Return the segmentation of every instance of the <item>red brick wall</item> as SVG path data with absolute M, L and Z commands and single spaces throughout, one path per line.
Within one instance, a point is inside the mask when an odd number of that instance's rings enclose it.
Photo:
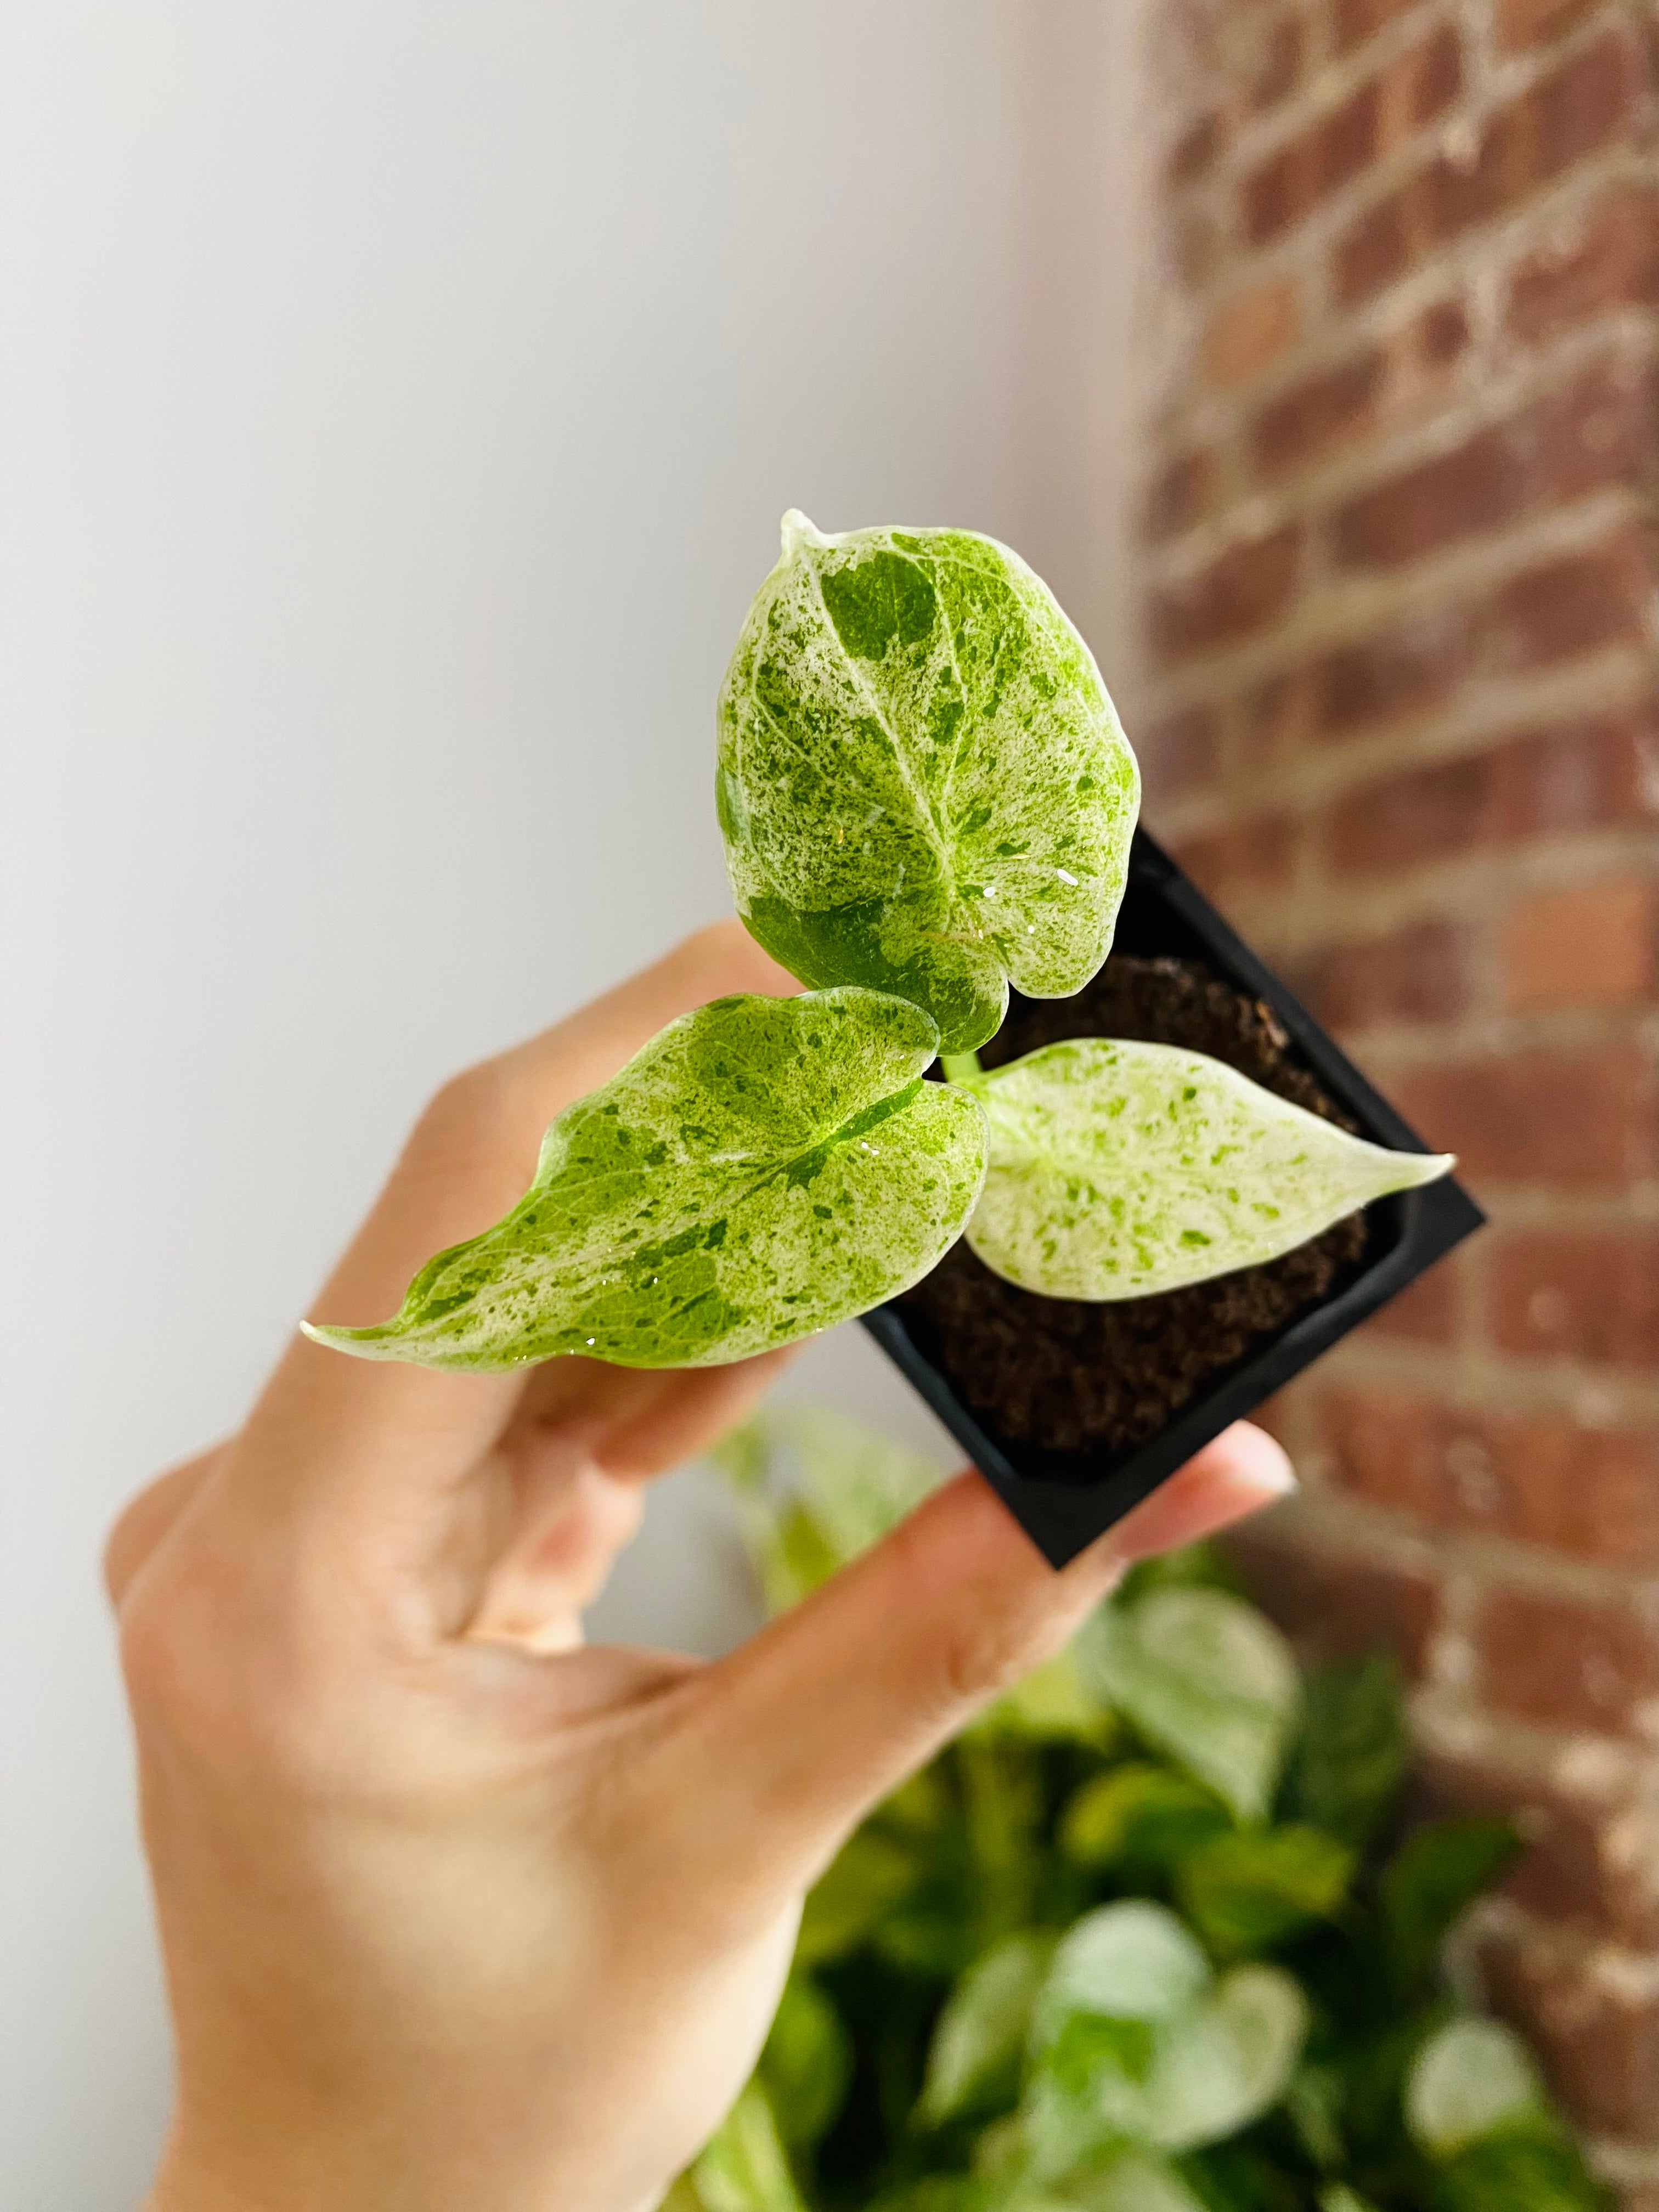
M 1494 1225 L 1323 1365 L 1277 1410 L 1309 1494 L 1249 1547 L 1272 1601 L 1315 1640 L 1394 1644 L 1413 1670 L 1427 1765 L 1447 1802 L 1524 1807 L 1537 1847 L 1483 1932 L 1492 1997 L 1528 2021 L 1632 2205 L 1659 2212 L 1659 221 L 1655 7 L 1626 0 L 1160 0 L 1160 276 L 1140 544 L 1148 659 L 1133 725 L 1148 770 L 1148 819 L 1435 1143 L 1457 1150 Z

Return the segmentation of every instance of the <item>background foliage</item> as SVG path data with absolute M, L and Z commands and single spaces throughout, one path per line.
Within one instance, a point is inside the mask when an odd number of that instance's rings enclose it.
M 1382 1657 L 1302 1673 L 1277 1630 L 1239 1593 L 1218 1553 L 1201 1547 L 1138 1569 L 1062 1656 L 1003 1699 L 877 1811 L 851 1838 L 808 1900 L 790 1982 L 755 2076 L 720 2131 L 670 2196 L 670 2212 L 1586 2212 L 1611 2202 L 1589 2177 L 1518 2038 L 1461 2005 L 1441 1966 L 1445 1935 L 1519 1850 L 1509 1824 L 1478 1818 L 1397 1828 L 1408 1749 L 1401 1682 Z M 928 1464 L 836 1415 L 778 1413 L 740 1433 L 723 1458 L 769 1604 L 789 1605 L 898 1518 L 936 1479 Z

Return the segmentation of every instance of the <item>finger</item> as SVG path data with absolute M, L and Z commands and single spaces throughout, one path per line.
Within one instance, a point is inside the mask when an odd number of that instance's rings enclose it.
M 106 1540 L 102 1562 L 105 1588 L 112 1606 L 118 1611 L 130 1587 L 193 1499 L 221 1456 L 220 1446 L 161 1475 L 134 1497 L 122 1510 Z
M 595 1449 L 599 1465 L 617 1477 L 635 1480 L 653 1477 L 692 1457 L 738 1424 L 801 1349 L 797 1344 L 724 1366 L 669 1374 L 660 1378 L 665 1386 L 607 1434 Z
M 711 999 L 744 989 L 782 994 L 799 987 L 732 921 L 699 933 L 657 964 L 561 1024 L 447 1085 L 423 1116 L 386 1188 L 318 1302 L 318 1311 L 342 1322 L 372 1322 L 395 1309 L 410 1277 L 434 1252 L 479 1232 L 504 1213 L 529 1185 L 544 1127 L 560 1110 L 611 1077 L 670 1019 Z M 234 1481 L 247 1491 L 277 1496 L 286 1513 L 320 1492 L 337 1498 L 348 1494 L 370 1510 L 390 1493 L 403 1500 L 455 1484 L 501 1435 L 525 1387 L 523 1375 L 470 1376 L 355 1359 L 298 1338 L 286 1353 L 234 1449 Z
M 1240 1423 L 1223 1434 L 1087 1552 L 1058 1574 L 1050 1570 L 979 1476 L 969 1472 L 935 1493 L 899 1529 L 702 1678 L 699 1721 L 688 1733 L 692 1757 L 703 1769 L 700 1820 L 711 1821 L 708 1775 L 725 1777 L 717 1826 L 724 1848 L 761 1856 L 755 1873 L 789 1881 L 819 1864 L 855 1821 L 996 1694 L 1060 1649 L 1133 1559 L 1212 1534 L 1287 1494 L 1295 1480 L 1281 1448 L 1263 1432 Z
M 507 1485 L 508 1506 L 477 1532 L 489 1547 L 487 1556 L 473 1553 L 473 1577 L 452 1574 L 445 1631 L 514 1642 L 535 1651 L 567 1650 L 580 1643 L 581 1614 L 603 1589 L 617 1557 L 638 1530 L 644 1481 L 694 1455 L 740 1419 L 792 1355 L 793 1347 L 721 1369 L 644 1374 L 578 1361 L 551 1362 L 531 1386 L 495 1453 Z M 574 1392 L 562 1383 L 565 1370 L 587 1370 Z

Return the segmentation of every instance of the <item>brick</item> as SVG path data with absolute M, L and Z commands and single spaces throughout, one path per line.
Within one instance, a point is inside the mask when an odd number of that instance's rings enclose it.
M 1469 344 L 1471 334 L 1467 312 L 1461 300 L 1443 300 L 1425 312 L 1409 329 L 1408 349 L 1422 364 L 1443 368 L 1459 358 Z
M 1659 1563 L 1659 1449 L 1653 1430 L 1593 1430 L 1558 1417 L 1508 1415 L 1382 1392 L 1328 1393 L 1320 1403 L 1331 1481 L 1352 1495 L 1404 1511 L 1436 1528 L 1500 1536 L 1600 1562 L 1650 1571 Z
M 1182 454 L 1166 466 L 1152 483 L 1146 501 L 1144 533 L 1154 544 L 1182 534 L 1213 511 L 1218 501 L 1220 470 L 1217 455 L 1209 448 L 1201 448 Z
M 1270 479 L 1323 455 L 1372 424 L 1386 377 L 1387 357 L 1380 348 L 1371 348 L 1344 362 L 1303 380 L 1262 410 L 1251 432 L 1252 448 L 1258 470 Z
M 1659 1838 L 1652 1834 L 1652 1815 L 1633 1798 L 1630 1779 L 1618 1768 L 1580 1775 L 1554 1761 L 1550 1769 L 1493 1757 L 1455 1758 L 1443 1750 L 1420 1753 L 1407 1807 L 1407 1818 L 1483 1815 L 1516 1818 L 1528 1846 L 1503 1892 L 1523 1909 L 1545 1918 L 1644 1948 L 1659 1942 Z
M 1218 271 L 1228 244 L 1223 229 L 1208 210 L 1200 207 L 1178 210 L 1170 228 L 1175 267 L 1182 281 L 1189 291 L 1195 291 L 1207 285 Z
M 1333 245 L 1332 280 L 1338 299 L 1348 305 L 1370 295 L 1437 247 L 1508 210 L 1584 157 L 1624 136 L 1648 74 L 1642 46 L 1625 30 L 1614 27 L 1592 44 L 1572 53 L 1491 118 L 1467 161 L 1443 153 L 1357 219 Z
M 1494 776 L 1488 842 L 1506 845 L 1537 835 L 1650 821 L 1659 818 L 1659 731 L 1650 711 L 1637 710 L 1547 727 L 1510 740 L 1489 755 Z
M 1382 82 L 1384 112 L 1381 132 L 1384 150 L 1405 140 L 1426 124 L 1443 113 L 1458 96 L 1463 87 L 1462 46 L 1458 32 L 1449 24 L 1442 24 L 1419 44 L 1404 52 L 1383 74 Z
M 1556 1930 L 1540 1930 L 1489 1940 L 1481 1946 L 1482 1972 L 1494 2010 L 1522 2029 L 1538 2052 L 1550 2085 L 1577 2125 L 1642 2141 L 1649 2139 L 1659 2100 L 1659 2001 L 1650 1992 L 1650 1976 L 1641 1969 L 1608 1972 L 1598 1949 L 1562 1940 Z
M 1331 538 L 1334 556 L 1344 568 L 1398 564 L 1470 534 L 1491 531 L 1512 520 L 1525 508 L 1528 483 L 1524 463 L 1506 426 L 1485 430 L 1452 451 L 1416 465 L 1346 503 L 1331 519 Z
M 1334 556 L 1344 566 L 1397 565 L 1470 536 L 1493 531 L 1537 506 L 1568 502 L 1606 486 L 1640 481 L 1653 449 L 1651 377 L 1643 368 L 1620 358 L 1594 362 L 1565 385 L 1449 451 L 1405 470 L 1347 501 L 1331 519 Z
M 1419 239 L 1420 186 L 1414 182 L 1388 195 L 1361 214 L 1335 241 L 1332 250 L 1331 282 L 1338 301 L 1346 306 L 1370 297 L 1404 274 L 1421 246 Z
M 1643 643 L 1646 638 L 1645 617 L 1653 585 L 1652 560 L 1644 532 L 1630 525 L 1601 545 L 1547 561 L 1513 579 L 1481 611 L 1480 625 L 1490 657 L 1498 666 L 1512 671 L 1540 666 L 1620 642 Z
M 1355 90 L 1341 105 L 1282 144 L 1245 179 L 1241 191 L 1244 233 L 1259 246 L 1299 222 L 1376 160 L 1445 110 L 1457 96 L 1462 80 L 1461 41 L 1451 27 L 1442 26 Z
M 1369 942 L 1332 945 L 1302 962 L 1291 963 L 1291 981 L 1316 1016 L 1328 1025 L 1349 1035 L 1388 1024 L 1448 1021 L 1466 1011 L 1471 1000 L 1472 949 L 1466 932 L 1443 920 L 1429 920 Z
M 1206 331 L 1203 343 L 1204 362 L 1212 382 L 1225 389 L 1247 381 L 1294 342 L 1299 325 L 1298 296 L 1294 279 L 1284 276 L 1263 282 L 1237 295 L 1217 312 Z
M 1225 121 L 1218 111 L 1211 110 L 1196 119 L 1176 142 L 1169 156 L 1165 173 L 1170 185 L 1176 189 L 1199 180 L 1213 167 L 1226 143 Z
M 1600 0 L 1499 0 L 1496 25 L 1499 51 L 1510 53 L 1548 43 L 1564 36 L 1592 13 Z
M 1390 1652 L 1410 1677 L 1421 1676 L 1440 1611 L 1438 1579 L 1426 1571 L 1397 1565 L 1373 1557 L 1304 1549 L 1268 1525 L 1256 1523 L 1229 1534 L 1225 1547 L 1239 1565 L 1252 1595 L 1310 1658 L 1328 1659 Z
M 1328 818 L 1329 851 L 1337 872 L 1388 873 L 1476 848 L 1491 842 L 1497 809 L 1498 768 L 1492 754 L 1481 754 L 1410 768 L 1354 790 L 1338 802 Z
M 1200 788 L 1217 776 L 1221 759 L 1222 728 L 1220 714 L 1214 706 L 1200 705 L 1164 719 L 1147 731 L 1138 732 L 1135 741 L 1148 799 L 1166 799 Z
M 1534 248 L 1518 262 L 1510 278 L 1506 313 L 1509 328 L 1522 339 L 1536 342 L 1620 307 L 1651 307 L 1659 303 L 1659 192 L 1620 182 L 1595 201 L 1565 243 L 1550 242 Z
M 1257 116 L 1270 112 L 1293 92 L 1301 80 L 1305 58 L 1305 26 L 1300 17 L 1293 15 L 1284 17 L 1269 27 L 1249 91 L 1249 105 Z
M 1310 669 L 1304 665 L 1280 672 L 1252 686 L 1241 698 L 1237 720 L 1241 756 L 1247 766 L 1279 758 L 1310 743 L 1315 733 L 1313 714 L 1314 696 Z
M 1381 86 L 1372 79 L 1338 107 L 1279 148 L 1244 179 L 1242 190 L 1242 211 L 1244 231 L 1252 244 L 1261 245 L 1306 216 L 1317 204 L 1357 175 L 1372 161 L 1381 146 L 1383 111 Z
M 1153 600 L 1150 617 L 1154 653 L 1167 661 L 1228 645 L 1263 629 L 1284 612 L 1296 592 L 1303 544 L 1299 526 L 1290 525 L 1260 538 L 1239 541 L 1194 576 L 1164 589 Z
M 1526 1358 L 1562 1358 L 1646 1371 L 1659 1370 L 1659 1233 L 1633 1228 L 1617 1231 L 1535 1231 L 1510 1232 L 1488 1250 L 1487 1328 L 1499 1349 Z
M 1336 0 L 1334 14 L 1334 27 L 1339 52 L 1346 53 L 1370 40 L 1397 17 L 1418 3 L 1416 0 Z
M 1652 999 L 1659 987 L 1659 884 L 1650 879 L 1625 876 L 1540 891 L 1517 902 L 1504 918 L 1501 936 L 1506 1004 L 1513 1010 L 1632 1004 Z
M 1174 848 L 1178 860 L 1212 899 L 1221 904 L 1240 896 L 1257 896 L 1285 888 L 1292 878 L 1300 841 L 1300 825 L 1293 817 L 1281 812 L 1230 824 L 1225 828 L 1179 840 Z
M 1630 1728 L 1637 1708 L 1659 1692 L 1659 1641 L 1638 1613 L 1627 1607 L 1526 1589 L 1498 1589 L 1486 1595 L 1476 1625 L 1476 1642 L 1485 1701 L 1492 1708 L 1540 1725 L 1611 1733 Z
M 1396 1079 L 1394 1093 L 1401 1112 L 1436 1145 L 1457 1154 L 1463 1174 L 1476 1187 L 1521 1186 L 1617 1195 L 1656 1170 L 1656 1115 L 1652 1068 L 1638 1046 L 1618 1042 L 1572 1051 L 1540 1050 L 1415 1068 Z
M 1401 871 L 1467 852 L 1505 848 L 1540 835 L 1659 819 L 1659 732 L 1645 710 L 1545 727 L 1513 737 L 1481 753 L 1408 767 L 1359 787 L 1336 802 L 1325 829 L 1331 858 L 1338 870 L 1369 874 Z
M 1454 605 L 1425 611 L 1326 655 L 1318 666 L 1317 719 L 1322 736 L 1340 738 L 1383 720 L 1424 711 L 1449 700 L 1469 669 L 1471 647 L 1468 629 L 1460 609 Z
M 1443 1348 L 1455 1343 L 1460 1322 L 1459 1273 L 1455 1255 L 1431 1267 L 1363 1325 L 1364 1334 Z

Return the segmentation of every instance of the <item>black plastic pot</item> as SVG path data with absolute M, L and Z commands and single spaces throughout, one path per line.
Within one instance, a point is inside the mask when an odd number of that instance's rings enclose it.
M 949 1376 L 918 1344 L 902 1306 L 890 1304 L 864 1316 L 864 1324 L 954 1436 L 1051 1563 L 1062 1565 L 1141 1500 L 1224 1428 L 1255 1408 L 1477 1228 L 1486 1218 L 1468 1193 L 1449 1177 L 1383 1200 L 1368 1208 L 1366 1252 L 1357 1273 L 1200 1390 L 1158 1434 L 1125 1453 L 1057 1451 L 1000 1437 L 962 1400 Z M 1375 1090 L 1290 992 L 1261 963 L 1150 836 L 1137 830 L 1113 952 L 1194 960 L 1274 1011 L 1306 1065 L 1367 1138 L 1395 1149 L 1431 1149 Z

